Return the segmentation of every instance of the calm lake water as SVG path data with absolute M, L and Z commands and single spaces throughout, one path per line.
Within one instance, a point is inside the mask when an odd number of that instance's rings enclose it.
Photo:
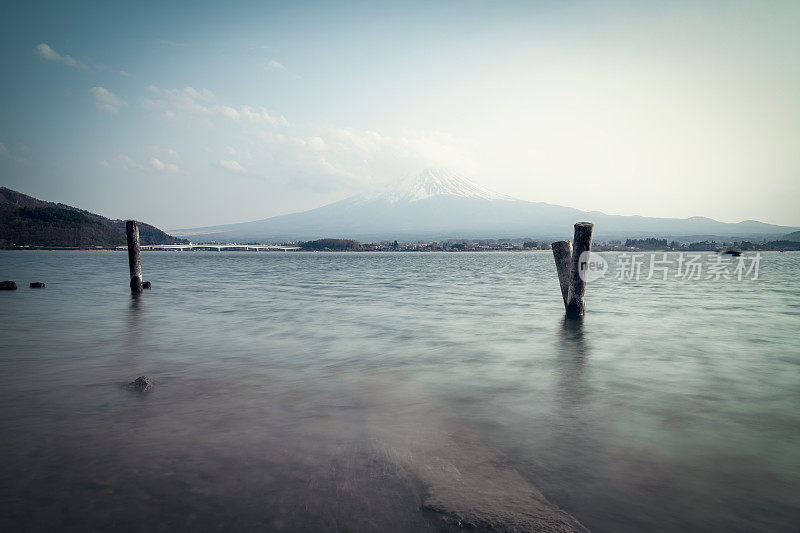
M 125 252 L 5 252 L 0 252 L 0 279 L 17 280 L 20 290 L 0 293 L 0 462 L 0 530 L 273 529 L 319 531 L 438 530 L 454 525 L 441 516 L 462 516 L 476 524 L 501 526 L 515 512 L 515 494 L 541 493 L 592 531 L 798 531 L 800 522 L 800 253 L 762 253 L 758 280 L 616 280 L 617 253 L 602 254 L 612 266 L 611 274 L 587 286 L 587 315 L 581 324 L 566 323 L 551 252 L 473 254 L 144 252 L 142 270 L 154 289 L 131 298 Z M 143 374 L 153 377 L 157 388 L 144 394 L 128 391 L 124 384 Z M 46 289 L 28 289 L 29 281 L 46 281 Z

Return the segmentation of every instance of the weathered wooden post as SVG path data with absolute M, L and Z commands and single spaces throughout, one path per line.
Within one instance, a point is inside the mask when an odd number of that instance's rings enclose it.
M 593 224 L 588 222 L 577 222 L 574 226 L 574 236 L 573 240 L 571 269 L 569 281 L 569 288 L 566 305 L 566 314 L 568 318 L 575 318 L 583 316 L 585 311 L 584 300 L 586 283 L 585 274 L 582 277 L 581 272 L 588 268 L 588 262 L 591 245 L 593 228 Z
M 142 279 L 141 262 L 138 223 L 134 220 L 126 220 L 126 230 L 128 253 L 130 276 L 130 286 L 132 293 L 138 293 L 142 292 L 143 286 Z
M 558 241 L 552 243 L 551 247 L 553 252 L 557 270 L 562 296 L 565 307 L 567 306 L 572 258 L 572 243 L 569 241 Z
M 593 224 L 588 222 L 579 222 L 574 225 L 574 241 L 559 241 L 551 243 L 567 318 L 574 318 L 584 316 L 584 299 L 586 279 L 586 273 L 581 277 L 581 272 L 586 269 L 589 256 L 586 252 L 590 252 L 593 228 Z

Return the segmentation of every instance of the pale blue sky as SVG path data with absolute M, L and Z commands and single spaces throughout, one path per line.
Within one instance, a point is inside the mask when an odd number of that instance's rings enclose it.
M 171 228 L 252 220 L 318 206 L 433 165 L 452 167 L 488 187 L 521 198 L 613 213 L 685 217 L 699 214 L 729 221 L 752 219 L 800 226 L 796 202 L 800 195 L 800 3 L 796 2 L 509 2 L 285 3 L 138 2 L 123 6 L 97 2 L 4 3 L 0 20 L 0 53 L 3 75 L 0 92 L 0 184 L 46 199 L 68 203 L 114 217 L 133 217 Z M 138 198 L 130 194 L 132 183 L 141 191 Z

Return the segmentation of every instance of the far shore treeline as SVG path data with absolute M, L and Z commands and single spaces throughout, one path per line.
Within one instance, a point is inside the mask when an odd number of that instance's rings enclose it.
M 508 251 L 522 251 L 547 250 L 551 248 L 549 243 L 525 239 L 452 239 L 439 242 L 433 241 L 409 242 L 387 241 L 363 243 L 350 239 L 325 238 L 316 240 L 284 244 L 289 245 L 293 244 L 306 251 L 374 251 L 455 252 Z M 726 242 L 710 240 L 691 242 L 669 242 L 665 239 L 646 238 L 648 239 L 628 239 L 624 242 L 620 241 L 599 241 L 592 246 L 594 251 L 633 251 L 720 252 L 732 249 L 743 251 L 768 250 L 800 250 L 800 241 L 781 240 L 756 243 L 748 241 L 736 241 Z
M 355 240 L 331 238 L 325 238 L 316 240 L 297 243 L 302 250 L 324 251 L 354 251 L 362 249 L 362 244 Z

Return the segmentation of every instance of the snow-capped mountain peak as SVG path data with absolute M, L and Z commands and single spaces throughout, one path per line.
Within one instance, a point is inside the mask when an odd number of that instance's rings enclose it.
M 492 200 L 513 200 L 513 198 L 490 190 L 453 171 L 442 168 L 429 168 L 386 189 L 359 196 L 361 200 L 385 200 L 393 203 L 414 202 L 438 196 L 447 196 L 465 198 Z
M 775 226 L 752 222 L 729 224 L 701 218 L 674 219 L 611 215 L 595 212 L 588 213 L 574 208 L 516 199 L 491 191 L 452 171 L 432 168 L 378 190 L 354 196 L 306 211 L 245 223 L 189 230 L 174 234 L 190 236 L 195 240 L 236 240 L 240 242 L 262 241 L 308 240 L 326 237 L 354 238 L 367 241 L 403 239 L 497 238 L 503 236 L 515 236 L 556 240 L 570 237 L 575 220 L 591 220 L 608 238 L 624 238 L 630 236 L 714 235 L 744 237 L 769 234 L 784 235 L 800 228 Z

